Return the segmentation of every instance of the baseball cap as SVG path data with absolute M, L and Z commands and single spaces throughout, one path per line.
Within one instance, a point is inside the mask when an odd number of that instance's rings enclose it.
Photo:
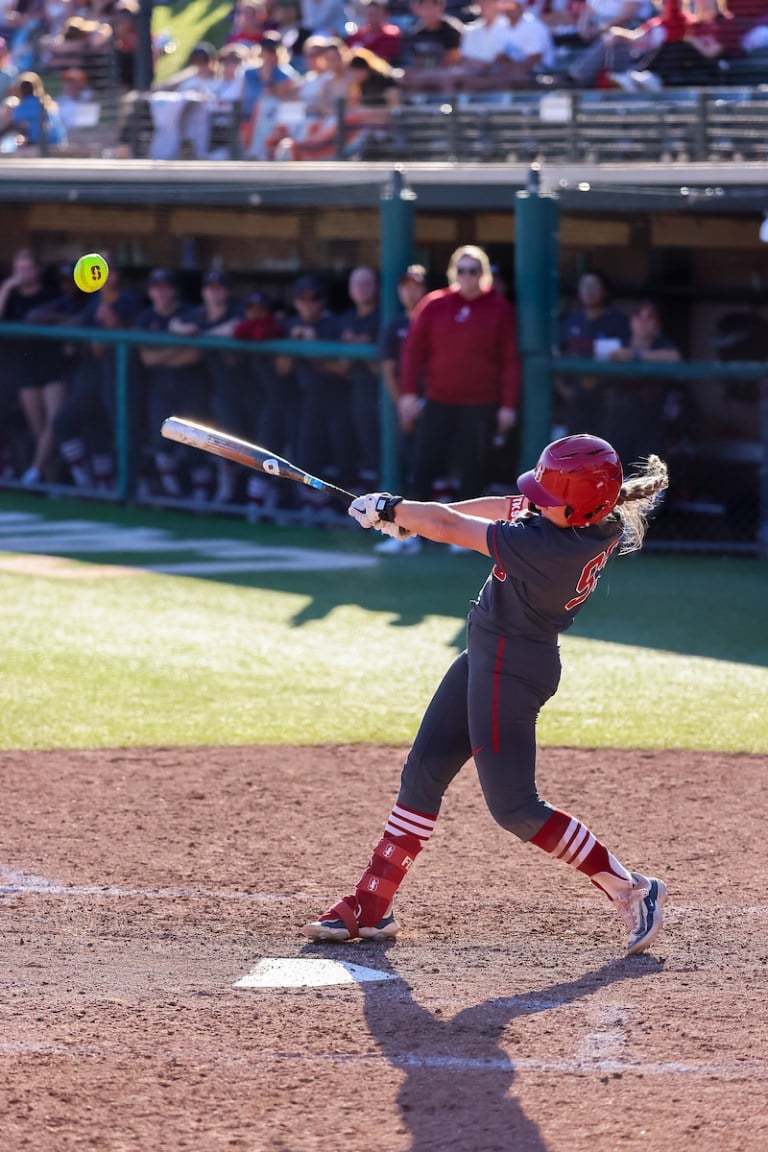
M 294 285 L 292 293 L 293 298 L 301 296 L 309 296 L 325 298 L 326 294 L 325 288 L 321 281 L 314 275 L 308 274 L 299 278 Z
M 261 38 L 260 45 L 262 51 L 266 50 L 271 51 L 276 53 L 283 43 L 281 35 L 275 31 L 266 31 Z
M 211 61 L 216 57 L 216 50 L 213 44 L 209 42 L 203 41 L 194 46 L 190 54 L 189 59 L 204 58 Z
M 150 274 L 148 280 L 148 285 L 167 284 L 176 287 L 177 283 L 177 279 L 175 274 L 172 270 L 164 268 L 155 268 Z
M 271 307 L 271 302 L 265 294 L 259 291 L 255 291 L 248 295 L 246 303 L 249 305 L 260 305 L 267 308 Z
M 211 270 L 204 275 L 203 280 L 203 284 L 206 285 L 216 284 L 224 286 L 229 286 L 230 280 L 229 274 L 222 270 Z
M 418 264 L 411 264 L 405 270 L 397 282 L 401 284 L 409 280 L 421 284 L 426 283 L 426 268 Z

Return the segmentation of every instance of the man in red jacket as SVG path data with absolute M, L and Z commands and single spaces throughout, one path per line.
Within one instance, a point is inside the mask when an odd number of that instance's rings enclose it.
M 476 246 L 462 246 L 453 253 L 447 271 L 449 287 L 428 294 L 415 309 L 403 350 L 399 416 L 404 427 L 409 427 L 420 404 L 419 393 L 424 392 L 414 470 L 414 499 L 430 500 L 434 479 L 447 474 L 456 474 L 459 484 L 457 499 L 464 500 L 481 495 L 489 482 L 492 447 L 516 425 L 520 385 L 520 362 L 516 337 L 515 313 L 507 300 L 493 289 L 493 276 L 487 254 Z

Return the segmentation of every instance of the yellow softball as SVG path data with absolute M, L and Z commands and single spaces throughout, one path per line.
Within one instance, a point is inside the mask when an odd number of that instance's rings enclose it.
M 90 253 L 80 257 L 76 263 L 73 272 L 74 281 L 80 290 L 87 293 L 95 292 L 104 286 L 109 276 L 109 268 L 104 258 L 97 253 Z

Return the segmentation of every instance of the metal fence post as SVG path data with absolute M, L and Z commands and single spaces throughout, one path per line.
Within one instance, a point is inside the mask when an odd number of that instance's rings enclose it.
M 115 426 L 117 469 L 117 485 L 119 498 L 125 501 L 131 500 L 135 493 L 136 486 L 135 463 L 133 457 L 132 410 L 130 393 L 129 364 L 130 347 L 126 342 L 119 342 L 115 349 Z
M 396 317 L 400 309 L 397 287 L 400 276 L 413 259 L 415 202 L 416 194 L 406 186 L 402 169 L 399 165 L 393 170 L 391 177 L 380 198 L 380 277 L 381 322 L 383 327 Z M 397 492 L 400 482 L 397 417 L 391 399 L 382 378 L 380 383 L 381 439 L 381 480 L 384 490 Z
M 764 559 L 768 559 L 768 375 L 758 381 L 759 392 L 758 397 L 760 428 L 761 452 L 759 467 L 758 513 L 758 523 L 757 530 L 759 555 Z
M 516 194 L 515 211 L 515 273 L 519 348 L 522 361 L 522 416 L 520 464 L 524 469 L 533 465 L 543 447 L 551 437 L 552 356 L 555 350 L 559 289 L 558 233 L 559 203 L 555 194 L 540 192 L 538 180 L 538 168 L 533 166 L 527 189 Z

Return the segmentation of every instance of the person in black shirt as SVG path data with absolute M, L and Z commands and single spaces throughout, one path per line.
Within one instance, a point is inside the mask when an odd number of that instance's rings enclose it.
M 284 374 L 292 372 L 299 391 L 299 409 L 296 456 L 308 472 L 328 478 L 345 487 L 354 474 L 353 433 L 350 411 L 350 382 L 337 363 L 305 357 L 278 358 L 278 371 Z M 322 340 L 335 341 L 339 339 L 339 317 L 328 311 L 325 286 L 314 274 L 299 277 L 293 288 L 292 295 L 295 312 L 286 323 L 286 337 L 293 340 L 306 341 Z M 307 513 L 328 503 L 326 495 L 308 488 L 301 491 Z
M 380 423 L 380 398 L 378 366 L 376 362 L 354 360 L 340 362 L 339 368 L 349 381 L 351 388 L 351 405 L 355 439 L 357 476 L 354 482 L 366 487 L 379 473 Z M 340 340 L 352 344 L 378 344 L 381 324 L 380 317 L 378 279 L 372 268 L 360 266 L 350 272 L 348 287 L 352 308 L 343 313 L 339 320 Z
M 459 63 L 461 56 L 460 50 L 463 32 L 462 22 L 445 13 L 445 0 L 412 0 L 412 9 L 417 18 L 417 23 L 405 35 L 401 61 L 405 69 L 402 84 L 406 89 L 419 90 L 423 73 L 426 77 L 435 70 L 447 68 Z
M 113 487 L 115 478 L 115 439 L 117 431 L 116 376 L 116 348 L 94 339 L 93 342 L 78 342 L 68 395 L 54 422 L 54 431 L 60 452 L 68 467 L 72 481 L 77 486 L 108 490 Z M 110 277 L 102 289 L 90 295 L 79 317 L 79 323 L 85 328 L 99 330 L 130 329 L 144 305 L 140 294 L 123 282 L 121 269 L 110 261 Z M 133 404 L 135 392 L 131 389 L 128 402 Z
M 252 440 L 257 438 L 260 398 L 258 387 L 247 372 L 246 357 L 234 351 L 206 350 L 202 356 L 210 378 L 210 409 L 216 427 L 239 437 Z M 168 330 L 181 335 L 202 335 L 232 337 L 236 325 L 243 317 L 243 307 L 230 293 L 230 278 L 224 270 L 214 269 L 204 274 L 201 287 L 202 303 L 172 319 Z M 242 471 L 236 464 L 224 459 L 216 459 L 217 486 L 214 498 L 215 503 L 226 503 L 234 498 L 238 474 Z
M 53 422 L 66 397 L 65 369 L 61 346 L 55 341 L 36 339 L 32 333 L 28 339 L 15 339 L 3 343 L 3 375 L 11 392 L 15 392 L 33 439 L 32 461 L 20 479 L 24 485 L 35 485 L 44 480 L 54 480 L 56 457 Z M 44 283 L 41 265 L 29 249 L 21 249 L 14 256 L 11 275 L 0 285 L 0 319 L 10 322 L 36 323 L 35 314 L 55 300 L 60 293 Z
M 201 501 L 207 498 L 210 481 L 210 471 L 206 463 L 199 464 L 200 452 L 184 447 L 171 452 L 168 440 L 162 439 L 161 428 L 166 417 L 174 415 L 205 422 L 208 418 L 208 378 L 200 350 L 192 347 L 146 345 L 139 348 L 139 358 L 144 370 L 143 376 L 146 388 L 146 414 L 150 441 L 163 496 L 180 497 L 184 494 L 179 468 L 182 463 L 189 464 L 193 498 Z M 137 318 L 136 327 L 153 332 L 170 332 L 172 320 L 181 316 L 186 309 L 180 298 L 175 274 L 167 268 L 157 268 L 150 273 L 147 290 L 152 305 Z

